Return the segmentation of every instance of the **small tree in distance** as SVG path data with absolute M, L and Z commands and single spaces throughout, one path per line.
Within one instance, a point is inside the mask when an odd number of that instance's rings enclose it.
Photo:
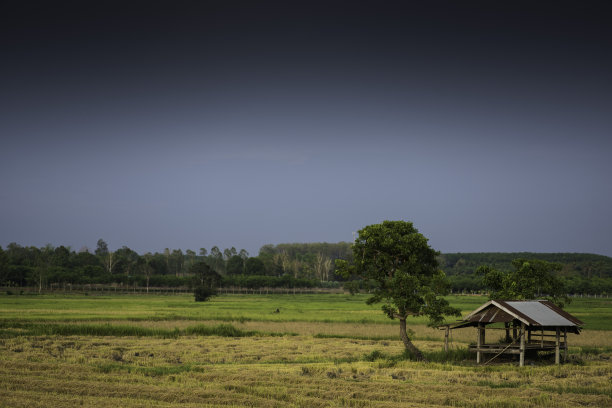
M 206 301 L 217 294 L 217 288 L 221 281 L 221 277 L 218 273 L 211 269 L 209 265 L 201 261 L 192 265 L 190 271 L 194 276 L 196 282 L 196 286 L 194 290 L 195 301 L 197 302 Z
M 438 252 L 429 247 L 427 238 L 418 232 L 411 222 L 399 221 L 384 221 L 384 223 L 367 226 L 359 231 L 353 246 L 354 263 L 350 264 L 344 260 L 336 260 L 337 271 L 346 278 L 352 275 L 371 280 L 376 284 L 371 297 L 367 300 L 368 304 L 384 302 L 382 309 L 389 318 L 400 320 L 400 336 L 407 350 L 418 360 L 424 360 L 423 354 L 412 342 L 407 332 L 406 321 L 409 316 L 427 316 L 432 326 L 442 323 L 444 315 L 460 316 L 460 310 L 450 306 L 442 296 L 449 293 L 449 284 L 443 271 L 439 269 L 436 258 Z

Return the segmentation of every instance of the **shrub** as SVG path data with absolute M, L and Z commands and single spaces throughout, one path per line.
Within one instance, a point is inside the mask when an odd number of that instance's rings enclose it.
M 365 355 L 364 358 L 367 362 L 368 361 L 372 362 L 377 360 L 380 359 L 386 358 L 386 355 L 382 352 L 378 350 L 374 350 L 370 353 Z
M 197 286 L 194 291 L 195 301 L 198 302 L 203 302 L 208 300 L 213 296 L 217 295 L 217 291 L 215 288 L 211 288 L 206 286 Z

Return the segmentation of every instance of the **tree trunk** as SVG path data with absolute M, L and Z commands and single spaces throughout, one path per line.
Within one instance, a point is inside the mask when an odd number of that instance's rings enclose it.
M 404 318 L 400 318 L 400 336 L 403 342 L 406 349 L 413 354 L 417 361 L 427 361 L 422 353 L 410 340 L 407 334 L 406 319 Z

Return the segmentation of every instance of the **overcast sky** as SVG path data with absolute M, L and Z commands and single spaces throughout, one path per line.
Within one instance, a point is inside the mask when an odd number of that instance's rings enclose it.
M 612 256 L 612 24 L 603 2 L 424 2 L 426 6 L 400 2 L 264 2 L 219 0 L 186 2 L 19 2 L 3 7 L 0 37 L 2 44 L 0 71 L 0 244 L 88 246 L 93 249 L 101 237 L 114 249 L 125 245 L 139 252 L 236 246 L 255 254 L 266 243 L 351 241 L 356 230 L 387 219 L 412 221 L 434 248 L 443 252 L 587 252 Z

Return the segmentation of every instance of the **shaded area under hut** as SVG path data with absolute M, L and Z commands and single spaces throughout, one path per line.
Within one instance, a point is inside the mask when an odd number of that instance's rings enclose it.
M 519 365 L 524 366 L 526 355 L 541 352 L 555 352 L 555 364 L 560 364 L 562 350 L 564 362 L 567 358 L 567 332 L 579 334 L 584 323 L 551 302 L 546 300 L 526 301 L 513 301 L 491 300 L 471 313 L 459 323 L 442 326 L 446 331 L 445 349 L 448 349 L 447 341 L 450 330 L 468 327 L 477 327 L 477 341 L 475 345 L 470 345 L 470 351 L 475 352 L 478 365 L 482 362 L 484 354 L 496 354 L 487 363 L 503 354 L 519 354 Z M 501 340 L 496 336 L 496 343 L 487 343 L 487 332 L 492 330 L 505 331 L 505 337 Z

